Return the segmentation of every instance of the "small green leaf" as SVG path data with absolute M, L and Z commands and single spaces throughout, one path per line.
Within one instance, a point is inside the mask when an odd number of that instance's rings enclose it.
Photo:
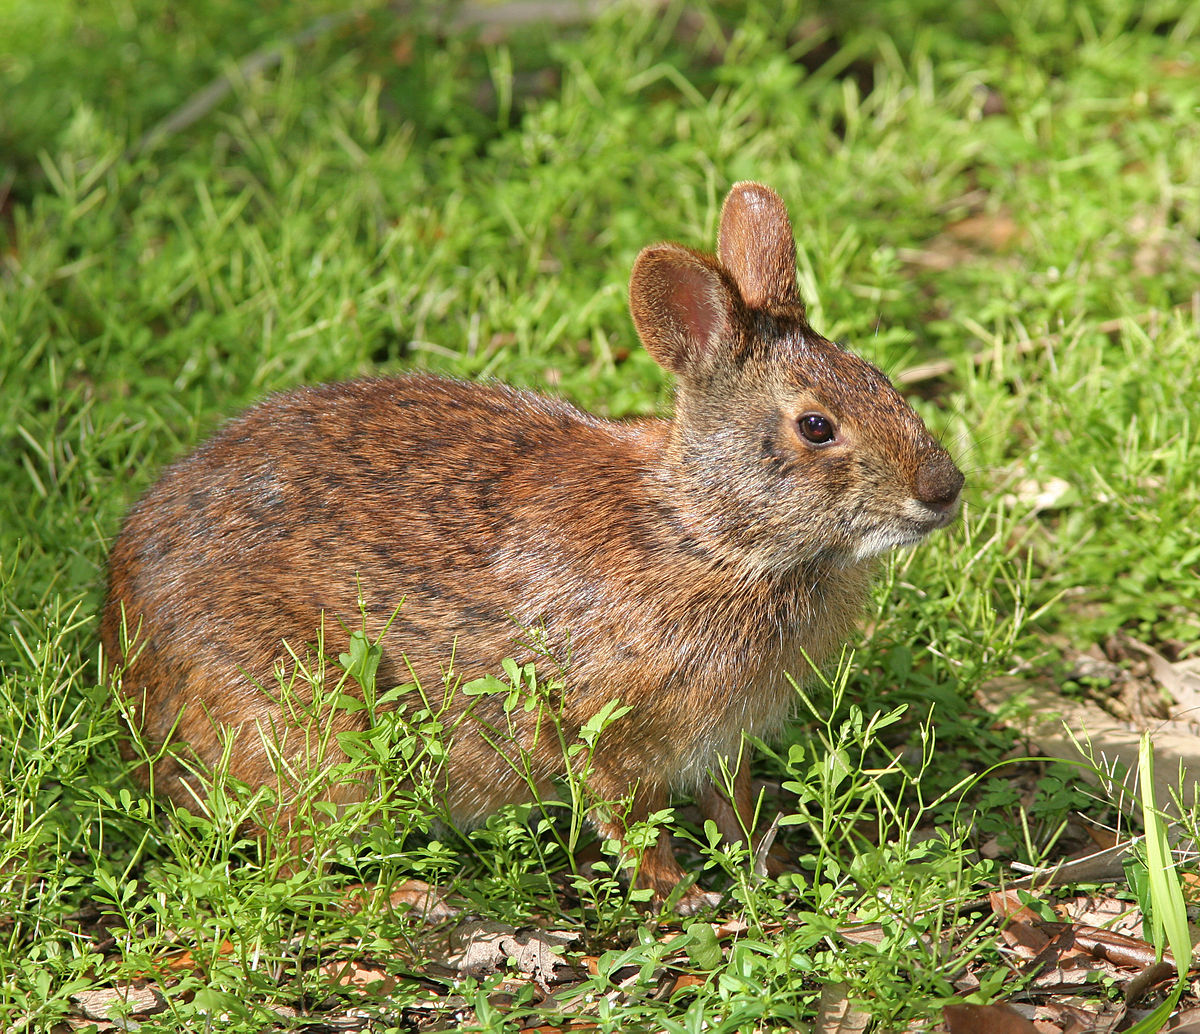
M 723 954 L 711 924 L 698 921 L 688 926 L 686 930 L 687 941 L 685 947 L 689 960 L 699 969 L 712 971 L 722 963 Z
M 504 693 L 508 692 L 511 687 L 494 675 L 486 675 L 463 684 L 458 691 L 467 696 L 477 696 Z
M 339 653 L 339 661 L 344 670 L 365 690 L 369 692 L 374 690 L 377 670 L 382 658 L 382 646 L 378 643 L 372 643 L 363 630 L 356 630 L 350 634 L 349 653 Z

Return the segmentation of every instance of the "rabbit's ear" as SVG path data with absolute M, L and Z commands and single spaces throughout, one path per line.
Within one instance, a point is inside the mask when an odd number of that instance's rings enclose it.
M 735 282 L 747 307 L 757 309 L 800 304 L 796 279 L 795 245 L 790 221 L 783 201 L 773 190 L 761 184 L 745 181 L 734 185 L 723 204 L 718 239 L 719 260 Z
M 730 339 L 741 304 L 736 291 L 726 275 L 711 258 L 677 244 L 663 243 L 644 248 L 635 260 L 630 283 L 630 309 L 637 332 L 648 351 L 661 366 L 677 374 L 711 358 L 721 341 Z

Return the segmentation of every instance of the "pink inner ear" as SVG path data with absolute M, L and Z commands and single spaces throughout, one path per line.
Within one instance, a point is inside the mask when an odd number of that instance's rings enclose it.
M 667 301 L 682 326 L 686 338 L 692 347 L 702 349 L 706 346 L 720 319 L 719 303 L 713 296 L 712 273 L 704 268 L 676 267 L 672 272 L 673 277 Z

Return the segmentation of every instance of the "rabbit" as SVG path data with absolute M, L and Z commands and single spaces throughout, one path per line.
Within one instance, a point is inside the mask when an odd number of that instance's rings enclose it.
M 673 418 L 608 421 L 534 392 L 418 374 L 307 387 L 271 396 L 228 423 L 196 451 L 170 467 L 132 508 L 111 551 L 101 639 L 140 732 L 150 744 L 175 743 L 142 777 L 183 805 L 193 801 L 193 762 L 217 763 L 224 730 L 241 730 L 228 761 L 231 774 L 254 787 L 274 780 L 271 758 L 256 728 L 287 726 L 288 718 L 267 692 L 274 666 L 324 628 L 324 651 L 335 657 L 356 626 L 383 640 L 378 686 L 440 685 L 452 660 L 454 680 L 499 672 L 503 659 L 562 662 L 561 723 L 568 738 L 612 700 L 632 709 L 599 736 L 586 786 L 596 801 L 628 800 L 628 810 L 596 808 L 591 818 L 600 835 L 623 841 L 628 826 L 665 807 L 674 792 L 692 793 L 726 839 L 741 841 L 753 815 L 748 761 L 739 762 L 730 799 L 712 778 L 723 758 L 739 758 L 743 734 L 770 738 L 793 711 L 794 686 L 841 648 L 863 609 L 879 556 L 953 523 L 964 475 L 880 370 L 811 329 L 798 293 L 793 230 L 782 198 L 764 184 L 740 182 L 722 204 L 716 257 L 671 242 L 648 246 L 635 259 L 628 294 L 633 323 L 647 351 L 677 382 Z M 441 789 L 453 821 L 468 826 L 531 791 L 484 729 L 504 726 L 501 698 L 455 694 L 447 704 L 455 726 Z M 714 903 L 715 895 L 688 884 L 665 830 L 640 861 L 635 883 L 687 913 Z M 557 736 L 534 735 L 535 716 L 517 709 L 513 750 L 529 751 L 529 780 L 546 793 L 565 763 Z M 356 729 L 366 719 L 339 713 L 337 730 Z

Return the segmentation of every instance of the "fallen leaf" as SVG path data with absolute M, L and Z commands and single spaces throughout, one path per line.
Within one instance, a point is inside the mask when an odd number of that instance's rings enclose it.
M 395 911 L 407 910 L 427 922 L 434 923 L 456 916 L 460 910 L 445 902 L 435 888 L 422 880 L 408 879 L 387 892 L 387 906 Z M 340 907 L 345 913 L 358 913 L 369 904 L 373 896 L 379 892 L 375 884 L 352 884 L 343 891 Z
M 718 924 L 714 926 L 714 931 L 719 939 L 725 939 L 731 936 L 749 931 L 749 923 L 743 919 L 738 919 L 734 918 Z M 781 928 L 775 927 L 773 932 L 778 933 Z M 768 932 L 765 928 L 763 932 Z
M 1039 916 L 1021 900 L 1020 894 L 1014 889 L 990 891 L 988 897 L 992 912 L 1003 921 L 1000 931 L 1001 936 L 1007 945 L 1026 958 L 1033 958 L 1045 949 L 1050 940 L 1050 935 L 1041 928 Z
M 398 986 L 399 980 L 382 969 L 354 960 L 323 963 L 319 968 L 320 974 L 328 979 L 334 984 L 345 987 L 353 987 L 370 991 L 377 994 L 390 994 Z
M 1176 975 L 1176 967 L 1173 962 L 1164 961 L 1160 962 L 1153 962 L 1148 965 L 1129 982 L 1125 990 L 1125 1002 L 1126 1006 L 1137 1004 L 1144 995 L 1154 987 L 1162 982 L 1172 980 Z M 1193 1024 L 1200 1030 L 1200 1020 Z M 1180 1027 L 1176 1027 L 1172 1030 L 1178 1031 Z
M 1063 921 L 1084 926 L 1097 927 L 1137 937 L 1142 931 L 1143 916 L 1138 908 L 1130 903 L 1114 897 L 1079 894 L 1071 898 L 1060 901 L 1055 906 L 1055 911 Z
M 1001 935 L 1004 940 L 1011 948 L 1020 949 L 1020 953 L 1027 958 L 1034 957 L 1045 949 L 1050 942 L 1050 937 L 1035 925 L 1030 923 L 1017 921 L 1006 923 L 1001 929 Z
M 1109 849 L 1118 845 L 1121 840 L 1116 830 L 1096 824 L 1083 816 L 1076 816 L 1076 821 L 1082 828 L 1084 832 L 1096 847 L 1103 849 Z
M 1047 1022 L 1064 1034 L 1111 1034 L 1126 1016 L 1126 1008 L 1116 1003 L 1102 1003 L 1097 1011 L 1092 1003 L 1084 1004 L 1073 1004 L 1065 999 L 1046 1003 L 1038 1009 L 1039 1017 L 1045 1016 Z
M 1067 698 L 1056 691 L 1056 686 L 1047 679 L 1004 676 L 985 683 L 976 693 L 981 703 L 994 713 L 1008 711 L 1010 702 L 1025 695 L 1030 698 L 1023 717 L 1005 716 L 1042 754 L 1072 762 L 1085 761 L 1080 773 L 1086 779 L 1100 784 L 1118 806 L 1129 803 L 1127 788 L 1119 780 L 1122 773 L 1137 772 L 1142 729 L 1116 719 L 1092 703 Z M 1179 814 L 1171 793 L 1180 785 L 1179 772 L 1184 769 L 1183 786 L 1189 788 L 1183 807 L 1190 807 L 1195 799 L 1193 781 L 1200 776 L 1200 737 L 1169 731 L 1159 723 L 1153 731 L 1154 769 L 1156 773 L 1154 791 L 1157 805 L 1168 814 Z
M 1008 1006 L 1002 1005 L 977 1005 L 965 1004 L 946 1005 L 943 1009 L 943 1015 L 950 1034 L 1041 1034 L 1033 1023 Z
M 165 958 L 166 968 L 170 971 L 176 971 L 198 968 L 198 964 L 191 949 L 186 949 L 178 952 L 169 953 Z M 216 954 L 222 957 L 230 955 L 234 952 L 234 945 L 227 939 L 221 942 L 216 948 Z
M 1174 699 L 1176 706 L 1171 709 L 1172 716 L 1200 713 L 1200 657 L 1193 657 L 1177 662 L 1170 662 L 1156 649 L 1129 636 L 1121 636 L 1123 643 L 1145 657 L 1149 664 L 1151 675 L 1158 685 Z
M 1100 980 L 1109 979 L 1115 980 L 1118 974 L 1114 972 L 1112 967 L 1101 960 L 1086 958 L 1073 959 L 1064 965 L 1040 971 L 1030 983 L 1029 987 L 1043 994 L 1057 994 L 1086 991 L 1095 986 Z
M 1200 901 L 1200 876 L 1193 873 L 1181 873 L 1182 886 L 1185 901 L 1191 904 L 1195 904 Z
M 510 958 L 520 973 L 531 978 L 543 989 L 554 980 L 556 968 L 568 966 L 561 954 L 556 952 L 575 939 L 575 935 L 538 930 L 518 930 L 506 924 L 484 921 L 466 923 L 453 932 L 452 941 L 461 945 L 460 950 L 451 955 L 447 962 L 464 975 L 480 978 L 507 968 Z
M 1010 889 L 1002 891 L 998 890 L 989 892 L 988 898 L 993 913 L 997 916 L 1011 921 L 1022 922 L 1037 921 L 1038 915 L 1023 902 L 1018 891 Z
M 975 244 L 993 250 L 1003 250 L 1023 235 L 1022 231 L 1010 213 L 1002 211 L 991 213 L 980 213 L 963 218 L 946 226 L 944 232 L 955 239 L 970 244 Z
M 870 1026 L 871 1018 L 869 1014 L 854 1007 L 847 996 L 848 986 L 840 982 L 826 985 L 822 988 L 817 1017 L 813 1026 L 813 1034 L 858 1034 Z
M 136 987 L 129 985 L 119 985 L 115 987 L 84 990 L 70 995 L 70 1001 L 86 1019 L 97 1021 L 108 1021 L 119 1015 L 142 1017 L 154 1015 L 165 1010 L 167 1006 L 166 1000 L 160 992 L 152 986 Z
M 707 982 L 706 978 L 698 975 L 685 973 L 677 976 L 671 990 L 672 994 L 680 989 L 693 986 L 704 986 Z
M 1144 939 L 1123 934 L 1107 929 L 1078 924 L 1072 928 L 1075 943 L 1094 956 L 1124 967 L 1140 968 L 1153 964 L 1156 958 L 1156 951 Z M 1168 952 L 1166 958 L 1170 957 Z

